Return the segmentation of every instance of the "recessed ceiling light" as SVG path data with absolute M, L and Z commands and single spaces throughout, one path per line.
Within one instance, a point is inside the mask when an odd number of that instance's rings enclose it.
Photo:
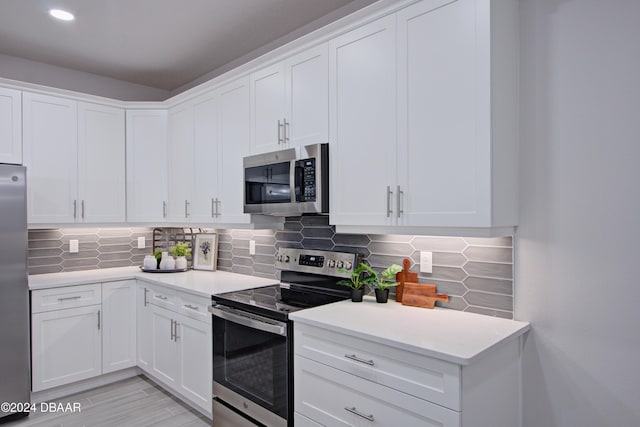
M 74 15 L 71 13 L 67 11 L 59 9 L 50 9 L 49 12 L 50 15 L 60 20 L 67 21 L 71 21 L 75 19 Z

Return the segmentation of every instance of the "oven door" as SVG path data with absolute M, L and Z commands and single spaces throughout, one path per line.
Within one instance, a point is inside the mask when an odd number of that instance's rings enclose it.
M 268 426 L 287 426 L 289 406 L 289 343 L 287 337 L 288 324 L 215 303 L 209 310 L 213 315 L 213 393 L 216 399 L 232 407 L 238 411 Z

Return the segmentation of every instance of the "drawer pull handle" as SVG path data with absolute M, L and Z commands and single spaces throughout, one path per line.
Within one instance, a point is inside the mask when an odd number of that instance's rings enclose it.
M 358 357 L 354 354 L 350 355 L 346 353 L 344 357 L 355 361 L 361 363 L 366 364 L 372 366 L 374 366 L 374 361 L 372 360 L 366 360 Z
M 375 421 L 374 420 L 374 416 L 371 414 L 367 415 L 360 412 L 354 407 L 348 408 L 350 407 L 345 407 L 344 409 L 349 412 L 354 414 L 371 422 Z
M 162 300 L 167 300 L 168 298 L 166 296 L 160 295 L 156 295 L 155 297 Z
M 60 302 L 64 301 L 80 299 L 82 297 L 80 296 L 71 296 L 73 297 L 68 297 L 58 298 L 59 303 Z
M 186 304 L 183 306 L 192 310 L 197 310 L 195 311 L 199 310 L 199 307 L 188 304 Z

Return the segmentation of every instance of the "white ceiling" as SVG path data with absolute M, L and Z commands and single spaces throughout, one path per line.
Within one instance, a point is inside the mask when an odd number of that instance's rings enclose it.
M 329 14 L 338 15 L 347 13 L 356 6 L 361 7 L 375 0 L 331 0 L 0 0 L 0 53 L 54 65 L 88 72 L 170 91 L 249 53 Z M 76 21 L 64 22 L 52 19 L 48 14 L 48 9 L 53 7 L 69 10 L 76 15 Z

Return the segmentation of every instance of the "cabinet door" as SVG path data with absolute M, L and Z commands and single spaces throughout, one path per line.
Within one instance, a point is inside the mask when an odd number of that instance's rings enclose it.
M 203 322 L 181 316 L 179 320 L 177 342 L 179 349 L 180 391 L 206 411 L 210 411 L 212 395 L 211 389 L 212 367 L 212 329 L 211 322 Z
M 192 190 L 194 179 L 193 154 L 194 136 L 194 111 L 191 105 L 182 105 L 169 110 L 168 123 L 168 177 L 168 200 L 167 217 L 168 221 L 181 222 L 190 222 L 190 205 L 192 198 Z
M 124 110 L 117 108 L 86 103 L 78 103 L 78 165 L 80 209 L 78 216 L 80 221 L 94 223 L 125 222 L 125 123 Z
M 136 366 L 136 280 L 102 283 L 103 333 L 102 331 L 103 346 L 102 373 L 104 374 L 126 368 Z
M 10 89 L 0 88 L 0 163 L 18 164 L 22 164 L 22 95 L 20 91 Z
M 75 223 L 78 212 L 77 139 L 77 103 L 66 99 L 24 92 L 23 97 L 24 164 L 27 168 L 28 223 Z
M 136 305 L 137 305 L 136 312 L 136 340 L 137 366 L 148 372 L 152 371 L 153 344 L 152 308 L 150 303 L 151 293 L 150 289 L 142 283 L 137 284 Z
M 396 121 L 395 82 L 395 16 L 388 16 L 366 25 L 330 41 L 329 47 L 330 117 L 331 124 L 331 180 L 330 223 L 335 224 L 385 225 L 393 223 L 393 196 L 386 190 L 394 191 L 396 167 Z
M 152 347 L 152 372 L 153 376 L 166 383 L 175 387 L 178 385 L 178 346 L 174 338 L 175 327 L 174 322 L 176 314 L 158 306 L 152 305 L 151 310 L 152 338 L 153 342 Z
M 490 226 L 490 142 L 482 136 L 480 123 L 490 123 L 489 110 L 477 108 L 486 97 L 483 87 L 488 89 L 489 82 L 478 77 L 478 69 L 484 62 L 477 51 L 476 33 L 481 30 L 476 26 L 476 9 L 474 0 L 432 0 L 418 3 L 398 13 L 398 122 L 399 172 L 399 183 L 403 192 L 401 203 L 404 211 L 399 220 L 399 224 L 411 226 Z
M 328 48 L 326 43 L 308 50 L 286 60 L 285 64 L 286 98 L 287 103 L 286 114 L 287 123 L 284 132 L 289 145 L 295 147 L 318 143 L 325 143 L 329 141 L 328 134 L 329 125 L 328 116 Z
M 127 154 L 126 158 L 127 166 L 127 221 L 132 222 L 162 222 L 166 219 L 167 183 L 167 140 L 166 136 L 167 112 L 160 110 L 128 110 L 127 115 Z
M 216 222 L 242 224 L 250 222 L 250 216 L 243 213 L 243 185 L 244 180 L 243 157 L 249 155 L 250 121 L 249 82 L 246 78 L 235 81 L 219 90 L 220 108 L 220 153 L 218 166 L 219 176 L 219 202 L 216 207 Z
M 283 63 L 279 63 L 251 74 L 251 153 L 256 154 L 284 149 L 285 90 L 285 75 Z
M 33 357 L 32 366 L 32 388 L 34 392 L 100 375 L 102 368 L 101 358 L 102 354 L 101 330 L 101 305 L 91 306 L 32 314 L 32 353 Z
M 215 219 L 216 198 L 220 196 L 219 192 L 218 167 L 219 162 L 220 118 L 219 99 L 216 94 L 210 94 L 195 101 L 194 109 L 194 161 L 195 179 L 193 183 L 192 214 L 192 222 L 201 223 L 211 222 Z

